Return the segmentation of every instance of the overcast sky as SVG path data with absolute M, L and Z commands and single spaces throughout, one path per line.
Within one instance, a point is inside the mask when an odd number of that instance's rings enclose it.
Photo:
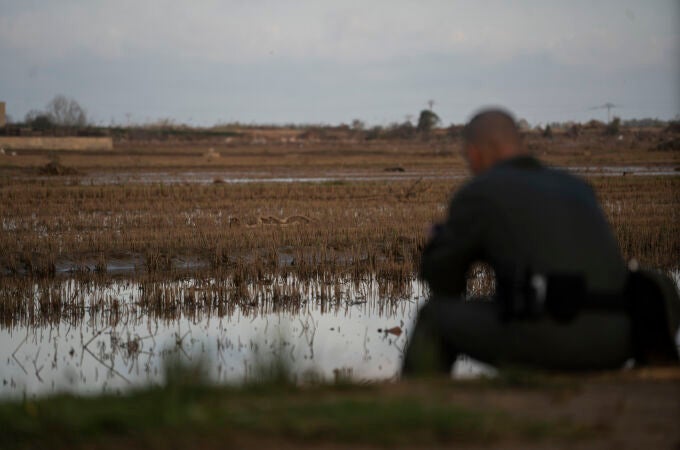
M 374 125 L 415 117 L 431 98 L 445 124 L 464 121 L 478 106 L 501 103 L 533 123 L 568 120 L 606 119 L 606 111 L 588 109 L 609 101 L 621 106 L 613 112 L 624 118 L 645 117 L 673 118 L 680 113 L 680 0 L 461 1 L 395 0 L 292 1 L 278 0 L 190 1 L 134 0 L 0 0 L 0 100 L 6 101 L 9 115 L 20 120 L 29 109 L 41 109 L 57 93 L 77 99 L 96 123 L 146 122 L 162 118 L 202 125 L 233 121 L 264 123 L 342 123 L 358 118 Z

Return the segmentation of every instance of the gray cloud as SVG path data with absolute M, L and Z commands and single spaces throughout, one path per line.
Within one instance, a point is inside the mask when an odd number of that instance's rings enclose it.
M 99 121 L 122 120 L 128 112 L 138 121 L 167 117 L 207 124 L 222 120 L 331 122 L 348 121 L 355 117 L 378 123 L 400 120 L 424 106 L 426 99 L 435 98 L 436 108 L 446 121 L 461 121 L 481 103 L 504 103 L 532 121 L 583 119 L 594 114 L 586 108 L 607 101 L 623 104 L 620 115 L 672 117 L 680 112 L 679 68 L 680 40 L 677 2 L 630 0 L 547 2 L 525 0 L 520 2 L 408 1 L 230 1 L 179 2 L 158 0 L 102 2 L 75 0 L 57 2 L 0 0 L 0 60 L 8 63 L 0 74 L 0 97 L 6 99 L 15 117 L 45 104 L 56 92 L 76 97 Z

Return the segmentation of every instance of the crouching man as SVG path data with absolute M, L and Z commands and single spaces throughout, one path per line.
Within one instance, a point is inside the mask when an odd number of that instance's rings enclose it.
M 637 348 L 640 334 L 657 341 L 650 344 L 662 358 L 678 359 L 670 327 L 669 316 L 661 300 L 654 303 L 659 311 L 651 312 L 649 321 L 640 326 L 631 319 L 631 291 L 649 290 L 638 281 L 632 282 L 614 236 L 590 186 L 582 180 L 563 171 L 547 168 L 524 149 L 514 118 L 503 110 L 493 109 L 480 112 L 470 120 L 463 132 L 463 154 L 474 177 L 453 196 L 446 221 L 435 227 L 422 256 L 421 276 L 429 285 L 433 297 L 421 309 L 405 355 L 402 374 L 406 376 L 431 371 L 449 373 L 457 355 L 464 354 L 496 366 L 515 365 L 561 370 L 595 370 L 621 367 L 625 361 L 641 352 Z M 468 301 L 464 298 L 467 272 L 473 262 L 483 262 L 492 267 L 496 277 L 496 295 L 488 301 Z M 649 337 L 650 328 L 663 327 L 656 337 Z M 677 292 L 666 284 L 665 289 L 677 300 Z

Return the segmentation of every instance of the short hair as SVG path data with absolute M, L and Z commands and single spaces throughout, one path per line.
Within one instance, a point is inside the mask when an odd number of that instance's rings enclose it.
M 474 115 L 471 120 L 467 123 L 463 130 L 462 135 L 465 142 L 474 144 L 491 143 L 495 141 L 503 141 L 511 143 L 515 145 L 519 145 L 521 140 L 519 130 L 513 115 L 509 112 L 500 108 L 491 108 L 482 110 Z

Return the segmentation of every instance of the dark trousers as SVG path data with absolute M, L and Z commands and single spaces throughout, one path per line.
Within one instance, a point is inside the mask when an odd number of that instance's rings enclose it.
M 459 354 L 465 354 L 480 361 L 496 366 L 512 365 L 559 370 L 591 370 L 619 368 L 632 356 L 631 329 L 630 320 L 625 312 L 603 311 L 581 311 L 574 320 L 566 323 L 558 322 L 547 316 L 536 319 L 502 320 L 496 303 L 492 301 L 459 301 L 448 298 L 435 297 L 421 308 L 415 328 L 409 337 L 409 342 L 404 358 L 402 374 L 406 376 L 428 373 L 450 373 L 453 364 Z

